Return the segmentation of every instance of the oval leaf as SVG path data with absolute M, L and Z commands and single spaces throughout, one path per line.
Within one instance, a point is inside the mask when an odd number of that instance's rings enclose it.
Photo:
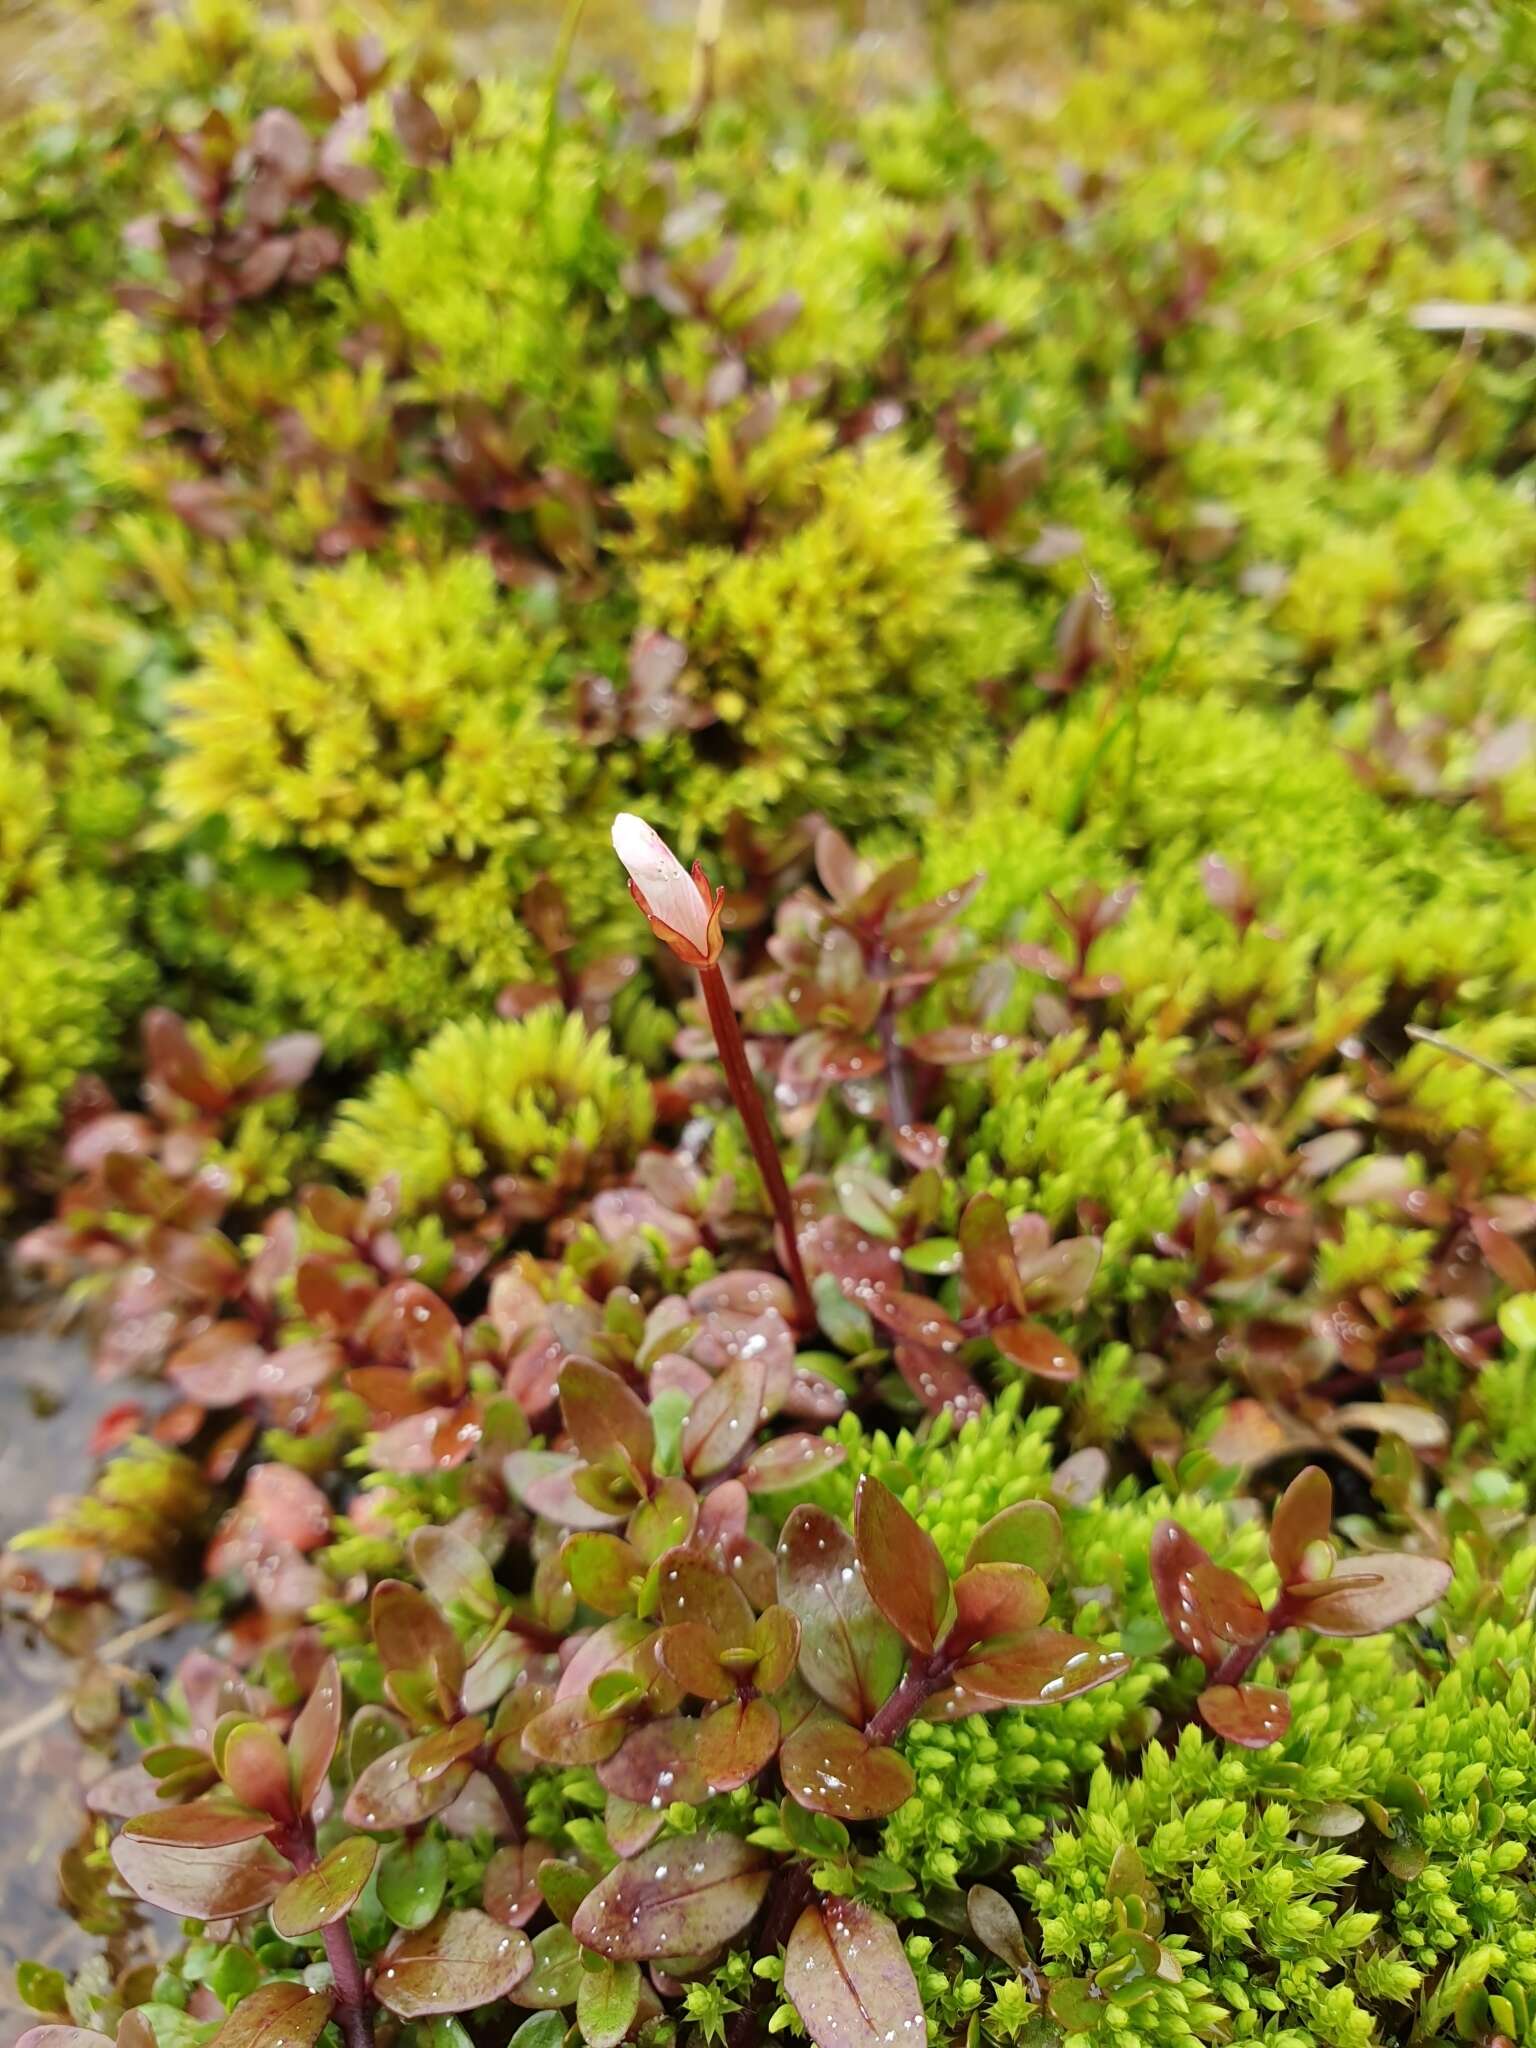
M 1287 1601 L 1293 1618 L 1320 1635 L 1347 1637 L 1370 1635 L 1405 1622 L 1440 1599 L 1451 1581 L 1452 1569 L 1445 1561 L 1404 1553 L 1383 1553 L 1348 1560 L 1336 1576 L 1312 1586 L 1290 1588 Z
M 267 1906 L 292 1875 L 290 1867 L 265 1839 L 217 1847 L 192 1847 L 138 1840 L 124 1833 L 112 1845 L 112 1858 L 125 1882 L 143 1901 L 179 1916 L 203 1920 L 230 1918 Z
M 487 2005 L 507 1995 L 532 1969 L 533 1952 L 527 1937 L 475 1909 L 452 1910 L 423 1930 L 407 1934 L 382 1960 L 374 1975 L 374 1995 L 392 2012 L 405 2019 L 440 2013 L 464 2011 Z
M 883 1702 L 899 1680 L 904 1660 L 900 1639 L 872 1601 L 857 1562 L 853 1539 L 843 1523 L 824 1510 L 804 1504 L 793 1509 L 782 1530 L 777 1554 L 778 1596 L 800 1624 L 799 1668 L 811 1688 L 848 1721 L 863 1725 Z
M 773 1438 L 758 1447 L 743 1467 L 739 1477 L 750 1493 L 769 1493 L 789 1490 L 808 1484 L 843 1463 L 846 1458 L 846 1447 L 808 1434 L 797 1433 Z
M 857 1556 L 871 1599 L 910 1646 L 926 1656 L 935 1649 L 950 1601 L 950 1577 L 935 1543 L 885 1485 L 867 1474 L 859 1480 L 855 1496 L 854 1525 Z
M 785 1742 L 779 1758 L 780 1776 L 793 1798 L 806 1809 L 853 1821 L 877 1819 L 892 1813 L 912 1795 L 916 1783 L 910 1766 L 895 1748 L 873 1746 L 861 1730 L 821 1712 L 810 1717 Z
M 760 1356 L 740 1356 L 727 1366 L 696 1398 L 684 1422 L 682 1441 L 683 1466 L 690 1478 L 700 1480 L 726 1471 L 750 1445 L 762 1413 L 767 1374 L 765 1360 Z
M 330 2014 L 334 1998 L 331 1991 L 310 1991 L 301 1983 L 282 1981 L 262 1984 L 243 1998 L 212 2039 L 218 2048 L 313 2048 Z
M 792 1930 L 785 1956 L 783 1988 L 817 2048 L 926 2048 L 927 2032 L 920 1995 L 895 1927 L 883 1916 L 856 1900 L 828 1897 L 806 1908 Z
M 1198 1705 L 1201 1718 L 1214 1733 L 1241 1746 L 1256 1749 L 1267 1747 L 1285 1734 L 1291 1722 L 1291 1704 L 1284 1693 L 1252 1684 L 1211 1686 L 1201 1694 Z
M 955 1676 L 961 1688 L 995 1699 L 1020 1704 L 1058 1704 L 1120 1676 L 1130 1669 L 1130 1659 L 1120 1653 L 1054 1629 L 1036 1628 L 982 1647 L 975 1655 L 962 1659 Z
M 1044 1500 L 1025 1500 L 1003 1510 L 986 1523 L 972 1541 L 965 1560 L 967 1568 L 990 1563 L 1010 1563 L 1027 1565 L 1048 1583 L 1059 1566 L 1065 1545 L 1060 1517 L 1054 1507 Z
M 571 1927 L 579 1943 L 615 1961 L 705 1953 L 731 1940 L 748 1926 L 761 1904 L 773 1873 L 767 1854 L 734 1835 L 705 1835 L 671 1839 L 616 1867 L 582 1900 Z
M 339 1743 L 343 1708 L 342 1685 L 335 1657 L 328 1657 L 322 1666 L 307 1700 L 292 1724 L 287 1744 L 297 1806 L 302 1813 L 309 1813 L 325 1783 Z
M 1038 1627 L 1049 1609 L 1049 1593 L 1042 1578 L 1026 1564 L 992 1563 L 970 1567 L 955 1583 L 956 1620 L 945 1645 L 948 1653 Z
M 378 1852 L 378 1843 L 367 1837 L 352 1836 L 337 1844 L 312 1870 L 288 1883 L 271 1904 L 272 1925 L 284 1939 L 293 1940 L 335 1923 L 349 1912 L 369 1880 Z
M 1318 1466 L 1307 1466 L 1291 1482 L 1274 1509 L 1269 1540 L 1270 1555 L 1285 1586 L 1300 1576 L 1303 1557 L 1311 1544 L 1328 1539 L 1332 1522 L 1333 1488 L 1327 1474 Z

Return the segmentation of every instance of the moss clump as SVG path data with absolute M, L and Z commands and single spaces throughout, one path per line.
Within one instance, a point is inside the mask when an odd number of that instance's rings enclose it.
M 443 1027 L 398 1074 L 379 1074 L 362 1097 L 341 1105 L 324 1145 L 325 1158 L 366 1187 L 397 1176 L 401 1200 L 410 1214 L 429 1207 L 455 1182 L 487 1182 L 504 1174 L 573 1189 L 629 1164 L 651 1133 L 651 1091 L 643 1072 L 610 1051 L 606 1032 L 590 1033 L 579 1018 L 551 1006 L 517 1021 L 475 1020 Z

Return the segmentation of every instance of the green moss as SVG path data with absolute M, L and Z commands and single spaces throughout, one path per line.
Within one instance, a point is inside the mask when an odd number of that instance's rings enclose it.
M 327 1159 L 367 1187 L 397 1174 L 402 1202 L 409 1213 L 430 1206 L 453 1182 L 486 1180 L 503 1173 L 573 1187 L 628 1162 L 650 1134 L 652 1115 L 650 1088 L 640 1070 L 610 1052 L 606 1032 L 588 1033 L 580 1018 L 550 1006 L 518 1021 L 477 1020 L 446 1026 L 421 1048 L 402 1073 L 377 1075 L 364 1097 L 342 1105 L 323 1148 Z

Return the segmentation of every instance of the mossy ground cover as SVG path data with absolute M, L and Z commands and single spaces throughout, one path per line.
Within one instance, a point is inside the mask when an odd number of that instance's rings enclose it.
M 41 2022 L 140 2048 L 557 2048 L 738 2048 L 776 2032 L 831 2048 L 1536 2043 L 1536 1266 L 1536 506 L 1535 31 L 1522 8 L 958 4 L 897 25 L 762 10 L 704 49 L 593 13 L 566 56 L 469 64 L 423 18 L 93 7 L 95 78 L 10 121 L 0 182 L 0 1169 L 21 1263 L 78 1307 L 123 1391 L 53 1513 L 5 1562 L 8 1608 L 86 1657 L 75 1719 L 113 1763 L 62 1873 L 66 1905 L 104 1948 L 81 1974 L 23 1973 Z M 637 812 L 726 889 L 722 968 L 785 1173 L 801 1276 L 686 964 L 652 939 L 608 842 L 615 814 Z M 137 1696 L 90 1653 L 140 1621 L 193 1624 L 206 1646 Z M 185 1921 L 153 1959 L 138 1899 Z

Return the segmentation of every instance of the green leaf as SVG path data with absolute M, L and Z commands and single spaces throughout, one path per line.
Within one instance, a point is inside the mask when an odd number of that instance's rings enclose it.
M 377 1894 L 381 1908 L 397 1927 L 413 1930 L 428 1925 L 441 1909 L 447 1882 L 447 1855 L 442 1839 L 435 1834 L 425 1833 L 389 1846 L 378 1866 Z
M 15 1975 L 17 1992 L 24 2004 L 34 2011 L 49 2014 L 66 2012 L 68 2008 L 67 1998 L 68 1984 L 63 1974 L 58 1969 L 25 1959 L 17 1965 Z
M 793 1509 L 783 1525 L 777 1555 L 779 1599 L 801 1625 L 799 1669 L 813 1690 L 848 1721 L 862 1726 L 895 1688 L 905 1661 L 900 1639 L 870 1597 L 859 1567 L 852 1536 L 842 1522 L 822 1509 L 803 1504 Z
M 271 1905 L 272 1926 L 286 1939 L 298 1939 L 345 1918 L 366 1885 L 378 1854 L 378 1843 L 365 1836 L 351 1836 L 336 1845 L 312 1870 L 286 1884 Z
M 587 2048 L 617 2048 L 632 2024 L 639 2007 L 641 1991 L 641 1974 L 638 1964 L 632 1961 L 610 1963 L 598 1970 L 584 1972 L 578 1988 L 576 2008 L 578 2025 Z

